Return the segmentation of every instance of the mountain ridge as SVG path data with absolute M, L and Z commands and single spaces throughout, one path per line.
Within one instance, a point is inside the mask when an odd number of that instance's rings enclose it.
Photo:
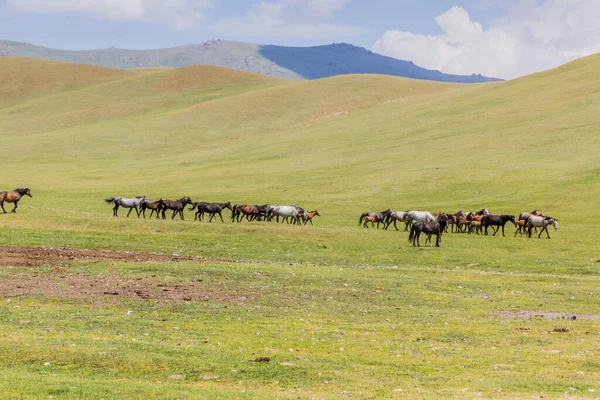
M 304 79 L 309 80 L 348 74 L 379 74 L 434 81 L 464 83 L 479 83 L 501 80 L 480 75 L 452 75 L 419 67 L 410 61 L 400 60 L 374 53 L 364 48 L 344 43 L 307 47 L 293 47 L 270 45 L 260 45 L 247 43 L 218 40 L 161 49 L 141 50 L 128 50 L 111 47 L 106 49 L 84 50 L 61 50 L 20 42 L 0 40 L 0 56 L 16 56 L 46 59 L 73 63 L 88 64 L 123 69 L 157 67 L 180 67 L 201 64 L 220 66 L 270 76 L 291 79 Z

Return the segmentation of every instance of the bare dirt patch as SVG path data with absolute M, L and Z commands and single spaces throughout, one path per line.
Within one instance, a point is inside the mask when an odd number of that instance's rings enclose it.
M 2 246 L 0 249 L 0 266 L 25 266 L 62 265 L 81 260 L 110 261 L 141 262 L 179 262 L 183 261 L 202 262 L 236 262 L 231 260 L 226 260 L 210 259 L 194 256 L 183 256 L 175 254 L 166 254 L 143 252 L 77 249 L 29 247 L 22 247 Z
M 565 320 L 585 320 L 600 321 L 600 315 L 589 315 L 565 313 L 556 312 L 534 311 L 502 311 L 497 314 L 497 318 L 506 319 L 534 319 Z
M 0 279 L 0 297 L 7 298 L 28 295 L 37 295 L 96 300 L 102 299 L 103 302 L 125 298 L 132 298 L 148 300 L 167 300 L 200 302 L 205 301 L 214 301 L 232 303 L 238 305 L 247 304 L 257 299 L 260 294 L 258 291 L 240 293 L 235 288 L 227 286 L 221 282 L 208 284 L 200 279 L 172 282 L 156 277 L 132 278 L 112 275 L 79 273 L 73 274 L 62 273 L 61 268 L 54 271 L 31 274 L 15 274 L 7 278 Z

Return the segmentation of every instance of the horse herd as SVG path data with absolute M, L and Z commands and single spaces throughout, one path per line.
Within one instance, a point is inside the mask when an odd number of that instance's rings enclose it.
M 281 217 L 283 222 L 301 225 L 303 222 L 305 226 L 309 221 L 312 226 L 314 217 L 321 216 L 319 210 L 308 211 L 300 206 L 260 205 L 237 204 L 233 205 L 229 202 L 225 203 L 194 202 L 187 196 L 177 200 L 160 199 L 151 203 L 146 196 L 138 196 L 133 198 L 117 197 L 106 198 L 105 202 L 113 205 L 113 216 L 117 217 L 119 207 L 129 208 L 127 218 L 134 209 L 138 217 L 146 217 L 146 210 L 150 210 L 149 219 L 155 214 L 157 218 L 166 219 L 167 210 L 172 210 L 171 220 L 178 215 L 183 221 L 185 206 L 190 205 L 189 211 L 196 211 L 194 220 L 202 221 L 205 214 L 211 215 L 207 222 L 211 222 L 217 216 L 223 221 L 222 210 L 228 209 L 232 212 L 231 221 L 240 222 L 245 218 L 248 222 L 265 220 L 271 222 L 274 217 L 278 223 Z
M 505 236 L 505 226 L 508 222 L 512 222 L 516 228 L 514 235 L 526 233 L 528 237 L 532 237 L 534 229 L 541 228 L 538 237 L 539 239 L 544 231 L 549 239 L 548 226 L 553 226 L 555 230 L 558 229 L 558 219 L 544 215 L 540 210 L 535 210 L 530 213 L 521 213 L 517 221 L 514 215 L 492 215 L 486 208 L 476 212 L 466 212 L 460 211 L 454 214 L 442 212 L 435 214 L 425 211 L 392 211 L 388 209 L 380 212 L 364 212 L 359 219 L 359 224 L 366 228 L 370 222 L 372 229 L 377 223 L 377 229 L 381 224 L 386 231 L 392 223 L 397 231 L 397 221 L 405 223 L 405 232 L 410 228 L 409 241 L 415 246 L 420 246 L 419 238 L 422 232 L 428 235 L 426 242 L 431 242 L 431 237 L 435 234 L 437 248 L 441 245 L 442 234 L 447 231 L 450 226 L 450 232 L 488 235 L 488 228 L 492 227 L 494 237 L 502 228 L 502 235 Z

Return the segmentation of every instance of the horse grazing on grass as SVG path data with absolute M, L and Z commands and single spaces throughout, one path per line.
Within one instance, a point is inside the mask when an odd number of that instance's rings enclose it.
M 360 216 L 358 224 L 359 226 L 365 222 L 364 219 L 366 217 L 373 217 L 375 223 L 376 221 L 377 225 L 377 228 L 379 228 L 379 223 L 385 224 L 386 219 L 387 219 L 391 212 L 392 211 L 388 208 L 389 209 L 379 212 L 366 212 L 364 213 Z M 366 227 L 366 224 L 363 225 Z M 371 221 L 366 221 L 369 222 Z
M 529 216 L 526 221 L 526 225 L 528 229 L 528 237 L 531 237 L 533 228 L 540 227 L 542 228 L 539 233 L 538 238 L 540 238 L 542 233 L 546 231 L 548 239 L 550 239 L 548 228 L 549 225 L 552 225 L 556 231 L 558 228 L 558 220 L 554 218 L 546 216 L 545 217 L 539 216 Z
M 442 235 L 446 227 L 448 222 L 446 218 L 442 218 L 436 221 L 422 222 L 414 223 L 411 228 L 408 240 L 410 242 L 412 242 L 413 246 L 420 246 L 419 240 L 421 233 L 426 233 L 424 234 L 430 235 L 429 240 L 430 240 L 431 235 L 436 235 L 436 247 L 440 247 Z
M 174 219 L 175 215 L 179 214 L 181 219 L 184 220 L 184 216 L 183 212 L 185 208 L 185 206 L 189 204 L 193 204 L 192 200 L 189 197 L 185 196 L 178 200 L 163 200 L 163 206 L 161 210 L 162 214 L 162 219 L 166 219 L 166 210 L 173 210 L 173 213 L 171 219 Z
M 113 197 L 105 199 L 105 203 L 114 204 L 113 211 L 113 216 L 118 218 L 118 209 L 120 206 L 125 208 L 129 208 L 129 211 L 127 215 L 128 218 L 131 212 L 134 208 L 139 219 L 140 214 L 140 210 L 137 208 L 143 203 L 149 203 L 149 199 L 145 196 L 137 196 L 133 198 Z
M 504 228 L 505 224 L 510 221 L 516 226 L 516 223 L 514 215 L 485 215 L 481 221 L 481 225 L 482 229 L 485 229 L 485 235 L 488 235 L 488 226 L 496 226 L 495 231 L 494 229 L 494 237 L 502 226 L 503 237 L 505 237 L 505 233 Z
M 145 216 L 145 212 L 148 208 L 151 212 L 149 218 L 153 218 L 152 217 L 154 213 L 156 214 L 156 218 L 159 218 L 159 213 L 161 210 L 163 205 L 163 201 L 164 200 L 160 199 L 158 201 L 152 202 L 147 203 L 143 202 L 140 205 L 140 213 L 142 214 L 143 218 L 147 218 Z
M 202 221 L 203 214 L 207 213 L 211 215 L 208 222 L 211 222 L 215 215 L 219 216 L 222 222 L 224 222 L 221 214 L 222 210 L 227 209 L 231 210 L 233 215 L 233 209 L 230 202 L 224 203 L 212 203 L 200 202 L 198 203 L 192 203 L 193 207 L 189 210 L 192 211 L 196 206 L 198 209 L 195 215 L 195 220 Z
M 0 205 L 4 213 L 7 211 L 4 208 L 4 202 L 10 202 L 14 203 L 14 209 L 10 212 L 15 213 L 18 206 L 18 203 L 22 196 L 26 195 L 32 198 L 32 195 L 29 188 L 18 188 L 12 191 L 6 191 L 0 192 Z

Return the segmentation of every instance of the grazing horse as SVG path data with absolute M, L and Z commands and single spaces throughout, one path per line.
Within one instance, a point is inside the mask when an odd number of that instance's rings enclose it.
M 145 218 L 145 213 L 146 209 L 150 209 L 151 211 L 149 218 L 152 218 L 153 213 L 156 213 L 156 218 L 159 218 L 159 213 L 161 210 L 163 205 L 163 201 L 164 200 L 160 199 L 158 201 L 152 202 L 147 203 L 143 202 L 140 205 L 140 211 L 143 217 Z
M 321 216 L 319 210 L 314 210 L 312 211 L 308 211 L 306 214 L 306 216 L 304 224 L 305 225 L 309 222 L 312 224 L 310 225 L 314 225 L 312 221 L 314 217 L 319 216 Z
M 442 235 L 447 225 L 448 220 L 442 217 L 439 221 L 419 222 L 412 225 L 409 236 L 409 242 L 412 242 L 413 246 L 420 246 L 419 238 L 422 232 L 429 235 L 436 235 L 436 247 L 440 247 Z
M 118 218 L 118 209 L 120 206 L 130 209 L 127 215 L 128 218 L 131 212 L 134 208 L 139 219 L 140 214 L 140 210 L 138 210 L 138 206 L 141 206 L 142 202 L 147 204 L 150 202 L 146 196 L 137 196 L 133 198 L 113 197 L 105 199 L 105 203 L 114 203 L 113 212 L 113 216 Z
M 161 211 L 162 213 L 162 218 L 166 220 L 166 213 L 167 209 L 173 210 L 172 219 L 174 219 L 175 215 L 179 213 L 181 220 L 184 220 L 184 216 L 183 212 L 185 208 L 185 206 L 189 204 L 193 204 L 192 200 L 189 197 L 185 196 L 178 200 L 163 200 L 163 206 Z
M 4 202 L 10 202 L 14 203 L 14 209 L 10 212 L 15 213 L 18 206 L 18 203 L 22 196 L 26 195 L 32 198 L 32 195 L 29 188 L 18 188 L 13 191 L 8 191 L 0 192 L 0 205 L 4 213 L 7 211 L 4 208 Z
M 388 215 L 386 224 L 384 228 L 386 231 L 392 223 L 393 223 L 396 230 L 398 230 L 397 225 L 396 226 L 397 221 L 404 221 L 407 213 L 405 212 L 400 211 L 396 211 L 394 212 L 390 212 L 390 214 Z
M 285 218 L 287 217 L 291 218 L 293 222 L 299 224 L 299 220 L 298 215 L 301 209 L 296 206 L 274 206 L 269 208 L 269 212 L 268 221 L 270 222 L 274 216 L 278 218 L 279 217 Z
M 481 227 L 485 229 L 485 235 L 488 235 L 488 226 L 498 226 L 495 230 L 493 235 L 495 236 L 498 231 L 502 227 L 503 238 L 505 235 L 504 226 L 509 221 L 516 225 L 516 223 L 514 215 L 485 215 L 481 221 Z
M 222 222 L 224 222 L 221 214 L 222 210 L 227 209 L 231 210 L 233 215 L 233 209 L 230 202 L 224 203 L 205 203 L 201 202 L 192 204 L 197 204 L 198 210 L 196 214 L 197 220 L 201 221 L 204 213 L 207 213 L 211 215 L 208 222 L 211 222 L 215 215 L 219 216 Z M 193 206 L 190 210 L 194 210 Z
M 364 221 L 364 217 L 369 216 L 367 217 L 372 217 L 376 218 L 374 222 L 377 222 L 377 228 L 379 228 L 379 224 L 380 222 L 384 224 L 385 227 L 385 222 L 391 212 L 392 211 L 388 208 L 389 209 L 379 212 L 366 212 L 361 215 L 359 219 L 358 225 L 360 226 Z M 366 223 L 365 226 L 366 228 Z
M 550 239 L 548 228 L 549 225 L 552 225 L 556 231 L 558 228 L 558 222 L 555 218 L 538 216 L 531 216 L 527 218 L 526 223 L 528 230 L 528 237 L 532 237 L 532 231 L 534 227 L 540 227 L 542 228 L 537 238 L 540 238 L 545 229 L 547 234 L 547 238 Z

